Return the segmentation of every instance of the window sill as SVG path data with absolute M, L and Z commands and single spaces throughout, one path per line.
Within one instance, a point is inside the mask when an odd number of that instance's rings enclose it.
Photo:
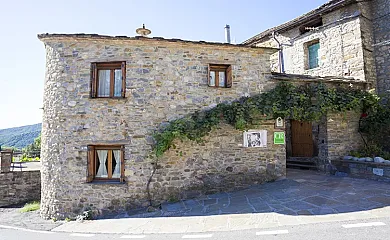
M 93 181 L 91 182 L 87 182 L 84 184 L 99 185 L 126 185 L 126 182 L 112 181 Z
M 320 68 L 318 65 L 317 67 L 309 68 L 305 69 L 305 71 L 307 71 L 316 70 Z
M 230 89 L 233 87 L 226 87 L 216 86 L 212 86 L 208 85 L 209 88 L 220 89 Z
M 126 99 L 126 97 L 88 97 L 91 99 Z

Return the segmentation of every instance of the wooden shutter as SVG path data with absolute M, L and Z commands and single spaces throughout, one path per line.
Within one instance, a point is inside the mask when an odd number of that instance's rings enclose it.
M 123 98 L 125 98 L 126 86 L 126 62 L 122 62 L 121 66 L 122 74 L 122 88 L 121 93 Z
M 231 88 L 232 86 L 232 66 L 230 65 L 226 70 L 226 86 L 227 88 Z
M 94 178 L 95 172 L 95 150 L 94 146 L 88 146 L 87 171 L 87 182 L 92 182 Z
M 96 95 L 97 89 L 97 64 L 95 63 L 91 63 L 91 91 L 90 95 L 93 99 L 93 97 L 97 97 L 97 93 Z
M 121 167 L 120 172 L 121 170 L 120 178 L 120 182 L 124 182 L 124 177 L 125 165 L 124 160 L 125 154 L 125 150 L 124 146 L 121 146 Z
M 210 64 L 208 64 L 207 78 L 207 81 L 209 87 L 210 85 Z

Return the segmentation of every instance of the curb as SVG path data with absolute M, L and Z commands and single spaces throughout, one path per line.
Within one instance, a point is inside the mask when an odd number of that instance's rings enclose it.
M 57 232 L 84 233 L 119 234 L 170 234 L 193 233 L 221 232 L 230 231 L 273 228 L 277 227 L 323 223 L 372 219 L 390 216 L 390 206 L 377 210 L 365 212 L 357 212 L 337 214 L 304 216 L 305 215 L 292 216 L 275 213 L 232 214 L 228 215 L 199 216 L 195 217 L 173 217 L 151 218 L 133 218 L 111 219 L 84 221 L 83 223 L 73 222 L 68 222 L 51 230 Z
M 4 225 L 0 225 L 0 229 L 9 229 L 21 231 L 30 232 L 38 233 L 51 234 L 52 234 L 56 232 L 41 230 L 34 230 L 25 228 L 10 226 Z

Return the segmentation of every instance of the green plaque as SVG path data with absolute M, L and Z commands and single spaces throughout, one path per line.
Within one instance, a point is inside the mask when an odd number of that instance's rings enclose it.
M 283 132 L 274 132 L 274 144 L 285 144 L 285 133 Z

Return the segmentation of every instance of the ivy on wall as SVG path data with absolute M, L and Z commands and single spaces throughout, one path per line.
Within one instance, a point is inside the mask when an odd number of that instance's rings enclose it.
M 298 86 L 292 84 L 287 82 L 282 82 L 277 84 L 275 88 L 267 92 L 249 97 L 243 97 L 231 103 L 221 103 L 211 109 L 194 113 L 188 116 L 170 122 L 168 126 L 154 134 L 155 144 L 153 148 L 155 156 L 160 157 L 169 149 L 174 146 L 174 139 L 189 139 L 198 142 L 220 123 L 225 122 L 241 130 L 247 129 L 261 119 L 268 120 L 280 117 L 303 121 L 317 121 L 328 112 L 345 112 L 350 110 L 364 112 L 364 113 L 377 106 L 379 99 L 375 94 L 362 90 L 351 88 L 328 88 L 324 83 L 314 83 Z

